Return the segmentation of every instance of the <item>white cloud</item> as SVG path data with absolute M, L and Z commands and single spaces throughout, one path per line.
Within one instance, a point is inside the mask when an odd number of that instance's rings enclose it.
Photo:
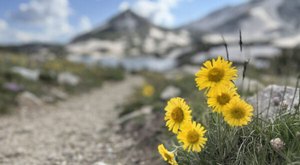
M 44 31 L 46 34 L 50 34 L 50 36 L 57 35 L 72 33 L 73 29 L 68 20 L 68 19 L 71 14 L 71 10 L 68 0 L 31 0 L 27 3 L 23 3 L 19 5 L 19 9 L 11 14 L 11 18 L 12 20 L 23 24 L 28 26 L 37 27 Z
M 72 10 L 69 3 L 69 0 L 29 0 L 28 2 L 20 4 L 15 11 L 10 12 L 8 20 L 0 20 L 0 43 L 17 43 L 37 41 L 46 42 L 51 42 L 55 41 L 64 42 L 68 41 L 69 39 L 80 32 L 84 32 L 90 30 L 92 26 L 90 19 L 86 16 L 78 16 L 78 22 L 72 25 L 69 20 L 72 14 Z
M 164 23 L 161 25 L 169 26 L 173 25 L 173 24 L 175 20 L 175 18 L 171 12 L 166 11 L 162 11 L 154 17 L 153 20 L 156 23 Z
M 7 28 L 7 24 L 5 20 L 0 19 L 0 31 L 6 29 Z
M 23 31 L 22 30 L 11 27 L 8 24 L 7 27 L 4 29 L 0 29 L 0 43 L 3 44 L 8 44 L 21 43 L 35 41 L 53 41 L 49 38 L 48 40 L 43 33 L 37 33 L 33 32 Z
M 124 11 L 128 9 L 129 9 L 130 5 L 129 2 L 125 1 L 121 2 L 121 4 L 119 6 L 119 10 Z
M 122 10 L 127 4 L 127 9 L 129 5 L 134 11 L 143 16 L 150 19 L 155 23 L 159 25 L 166 26 L 171 26 L 174 24 L 175 18 L 174 14 L 172 12 L 173 9 L 176 8 L 179 3 L 180 2 L 184 0 L 135 0 L 130 6 L 127 2 L 127 1 L 122 2 L 119 7 Z
M 88 31 L 92 29 L 92 25 L 90 19 L 86 16 L 82 16 L 84 17 L 81 17 L 79 24 L 79 30 L 83 32 L 84 32 Z

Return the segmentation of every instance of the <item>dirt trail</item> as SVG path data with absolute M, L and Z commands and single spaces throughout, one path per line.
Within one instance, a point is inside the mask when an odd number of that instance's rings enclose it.
M 125 164 L 126 157 L 120 158 L 117 154 L 129 149 L 133 142 L 131 139 L 123 139 L 122 136 L 115 134 L 113 130 L 113 123 L 117 118 L 117 114 L 116 107 L 125 101 L 128 96 L 136 86 L 142 84 L 142 79 L 139 77 L 128 76 L 124 81 L 113 83 L 109 82 L 104 84 L 100 89 L 93 90 L 92 92 L 70 98 L 66 101 L 53 106 L 44 106 L 41 110 L 30 112 L 25 115 L 13 115 L 0 118 L 0 164 L 15 165 L 53 165 L 57 164 L 62 165 L 112 165 Z

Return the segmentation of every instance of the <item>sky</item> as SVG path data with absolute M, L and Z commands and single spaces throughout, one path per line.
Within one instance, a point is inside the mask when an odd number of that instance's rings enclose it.
M 172 28 L 180 26 L 201 18 L 213 11 L 229 5 L 237 5 L 246 1 L 247 0 L 0 0 L 0 44 L 16 44 L 32 42 L 54 42 L 65 43 L 77 35 L 88 31 L 95 27 L 100 26 L 111 17 L 122 11 L 130 8 L 138 14 L 149 19 L 154 23 L 161 26 Z

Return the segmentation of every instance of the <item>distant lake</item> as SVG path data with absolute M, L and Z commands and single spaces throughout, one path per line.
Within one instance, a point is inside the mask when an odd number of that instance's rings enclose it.
M 129 71 L 137 71 L 146 70 L 153 71 L 162 72 L 175 68 L 177 64 L 177 61 L 173 59 L 169 59 L 150 57 L 130 57 L 119 59 L 111 57 L 104 57 L 100 59 L 96 59 L 90 56 L 71 56 L 67 59 L 74 62 L 79 62 L 87 64 L 96 64 L 101 66 L 114 68 L 119 67 L 121 67 Z

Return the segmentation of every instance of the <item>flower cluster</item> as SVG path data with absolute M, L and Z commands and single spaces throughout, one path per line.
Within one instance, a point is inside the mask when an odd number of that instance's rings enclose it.
M 166 126 L 168 127 L 169 131 L 171 131 L 176 135 L 178 140 L 182 145 L 183 149 L 189 152 L 192 151 L 199 152 L 203 149 L 205 144 L 207 140 L 208 139 L 204 137 L 206 131 L 204 127 L 199 123 L 192 121 L 192 119 L 190 107 L 183 98 L 177 97 L 169 100 L 166 107 L 165 108 L 165 116 Z M 178 164 L 177 163 L 173 157 L 174 157 L 174 153 L 176 150 L 174 152 L 170 152 L 166 150 L 166 152 L 161 152 L 162 149 L 160 149 L 162 144 L 158 146 L 158 148 L 159 152 L 165 160 L 169 162 L 172 165 Z M 165 154 L 163 153 L 169 153 L 169 155 L 172 155 L 172 161 L 168 161 L 171 159 L 165 159 Z
M 253 107 L 240 98 L 237 92 L 237 88 L 233 82 L 237 77 L 237 69 L 232 66 L 232 62 L 226 61 L 221 56 L 216 59 L 206 61 L 196 75 L 195 81 L 199 90 L 205 90 L 208 106 L 212 108 L 212 111 L 223 115 L 225 121 L 231 126 L 242 126 L 246 125 L 250 122 L 253 115 Z M 207 139 L 205 136 L 206 130 L 201 124 L 192 120 L 191 110 L 190 107 L 183 98 L 177 97 L 169 100 L 165 109 L 165 117 L 164 119 L 169 130 L 175 134 L 183 149 L 189 152 L 200 152 L 206 143 Z M 161 154 L 165 161 L 172 165 L 178 165 L 175 158 L 176 154 L 176 149 L 170 153 L 162 144 L 158 146 L 159 153 Z
M 226 61 L 222 57 L 218 57 L 217 60 L 213 59 L 212 61 L 207 61 L 203 64 L 204 66 L 196 73 L 196 77 L 195 81 L 199 90 L 206 89 L 206 94 L 208 98 L 207 100 L 208 106 L 212 108 L 214 112 L 219 113 L 223 115 L 225 121 L 231 126 L 242 126 L 246 125 L 250 122 L 253 115 L 253 107 L 240 98 L 237 92 L 237 88 L 233 82 L 237 77 L 237 69 L 234 67 L 232 67 L 232 62 Z

